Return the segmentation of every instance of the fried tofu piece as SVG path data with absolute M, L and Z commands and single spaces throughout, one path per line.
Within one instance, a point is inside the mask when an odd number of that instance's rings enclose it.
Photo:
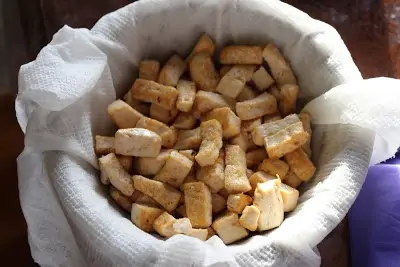
M 96 154 L 101 155 L 112 153 L 116 152 L 115 151 L 114 142 L 115 138 L 113 137 L 104 136 L 96 135 L 95 138 L 95 150 Z
M 137 173 L 144 176 L 152 176 L 157 174 L 161 169 L 164 165 L 169 155 L 172 150 L 171 149 L 165 150 L 166 149 L 162 150 L 161 150 L 159 154 L 155 157 L 141 157 L 135 158 L 134 168 Z
M 289 165 L 285 162 L 279 159 L 264 159 L 262 163 L 258 166 L 257 170 L 262 171 L 263 171 L 274 176 L 278 175 L 281 180 L 284 180 L 289 170 Z
M 296 109 L 296 103 L 298 95 L 299 89 L 300 88 L 296 85 L 290 84 L 286 84 L 281 87 L 280 94 L 281 92 L 281 98 L 279 104 L 279 109 L 282 116 L 287 116 L 287 115 L 295 113 Z
M 227 107 L 223 107 L 219 108 L 216 108 L 206 114 L 204 121 L 215 119 L 219 121 L 221 123 L 223 131 L 223 138 L 228 139 L 239 134 L 240 133 L 241 125 L 241 121 L 231 109 Z
M 275 81 L 274 80 L 268 72 L 266 71 L 264 67 L 260 66 L 260 68 L 256 71 L 254 72 L 252 76 L 252 80 L 259 91 L 263 92 L 273 84 L 274 84 Z
M 234 66 L 232 65 L 223 65 L 220 69 L 219 74 L 220 72 L 220 77 L 223 77 L 227 72 L 228 74 L 229 70 Z
M 260 211 L 260 216 L 258 222 L 258 226 L 257 230 L 262 231 L 269 230 L 277 227 L 283 222 L 284 216 L 283 202 L 282 197 L 280 191 L 281 183 L 280 179 L 274 179 L 263 183 L 259 183 L 254 193 L 254 198 L 253 205 L 257 207 Z
M 205 113 L 210 111 L 216 108 L 226 107 L 230 107 L 231 105 L 228 100 L 219 94 L 211 92 L 202 91 L 198 91 L 196 94 L 195 100 L 194 102 L 193 111 L 202 114 L 200 113 Z
M 232 194 L 246 192 L 252 189 L 246 174 L 246 160 L 244 151 L 237 145 L 225 145 L 225 165 L 226 163 L 225 172 L 225 188 L 228 192 Z
M 138 196 L 135 202 L 136 203 L 145 205 L 160 208 L 161 206 L 155 200 L 147 195 L 144 194 L 140 192 L 141 193 L 139 197 Z
M 296 189 L 289 186 L 285 184 L 281 184 L 280 192 L 282 197 L 283 202 L 284 212 L 288 212 L 293 211 L 296 207 L 298 202 L 299 196 L 299 191 Z
M 270 43 L 264 48 L 262 53 L 264 59 L 267 63 L 271 71 L 271 73 L 277 84 L 280 87 L 286 84 L 297 84 L 297 82 L 293 72 L 289 65 L 278 49 L 274 44 Z
M 111 184 L 123 194 L 129 197 L 134 193 L 134 187 L 131 178 L 130 174 L 125 170 L 118 159 L 114 153 L 111 153 L 107 155 L 100 158 L 99 161 L 102 166 L 102 169 L 105 173 L 109 179 Z
M 251 133 L 254 129 L 262 124 L 262 117 L 258 117 L 250 120 L 246 120 L 242 121 L 241 128 L 242 126 L 242 130 L 248 133 Z
M 258 65 L 262 64 L 262 47 L 256 46 L 234 45 L 227 46 L 220 52 L 219 60 L 221 64 L 254 64 Z
M 196 124 L 196 119 L 193 115 L 192 113 L 180 112 L 176 118 L 174 123 L 173 126 L 178 129 L 188 130 L 193 129 Z
M 298 188 L 301 184 L 303 181 L 291 170 L 290 169 L 284 180 L 284 183 L 293 188 Z
M 185 156 L 176 151 L 172 151 L 167 159 L 165 164 L 160 171 L 154 178 L 155 181 L 160 181 L 164 183 L 168 183 L 178 189 L 189 173 L 193 165 L 193 161 L 192 161 Z
M 147 195 L 153 199 L 165 209 L 169 212 L 175 210 L 179 203 L 181 196 L 181 192 L 173 187 L 167 184 L 157 181 L 149 179 L 140 175 L 134 175 L 132 178 L 134 183 L 135 189 Z
M 213 236 L 217 234 L 216 233 L 212 227 L 208 227 L 210 228 L 207 228 L 208 234 L 207 236 L 207 240 Z
M 142 117 L 137 123 L 136 127 L 146 129 L 155 133 L 158 134 L 161 139 L 161 143 L 163 147 L 171 148 L 176 144 L 177 138 L 178 133 L 171 127 L 169 127 L 165 124 L 159 121 L 146 117 Z
M 202 167 L 198 168 L 196 176 L 197 180 L 203 182 L 209 187 L 211 192 L 215 193 L 219 191 L 223 188 L 225 183 L 224 178 L 225 180 L 224 173 L 225 166 L 224 159 L 224 154 L 223 150 L 220 150 L 219 156 L 218 158 L 213 165 L 207 166 Z
M 263 122 L 265 123 L 277 121 L 282 119 L 282 116 L 279 114 L 272 114 L 270 115 L 265 115 L 263 118 Z M 262 137 L 261 139 L 261 143 L 263 143 Z
M 204 33 L 200 38 L 193 49 L 189 56 L 186 58 L 186 62 L 189 63 L 195 55 L 201 53 L 211 56 L 214 54 L 216 46 L 215 45 L 211 38 L 206 34 Z
M 170 86 L 163 85 L 156 82 L 142 79 L 137 79 L 134 83 L 131 89 L 131 93 L 134 98 L 142 101 L 157 104 L 162 107 L 166 109 L 172 109 L 176 105 L 176 101 L 179 93 L 174 87 Z
M 191 234 L 190 232 L 189 236 L 196 238 L 200 240 L 205 241 L 207 240 L 208 234 L 209 233 L 207 229 L 192 229 Z
M 156 104 L 151 104 L 150 107 L 150 116 L 151 118 L 159 121 L 165 124 L 169 124 L 173 121 L 174 121 L 178 114 L 178 111 L 176 107 L 175 106 L 171 109 L 166 109 Z
M 211 195 L 212 201 L 212 212 L 213 214 L 217 214 L 224 210 L 227 206 L 227 200 L 223 197 L 220 195 L 216 193 L 212 193 Z
M 153 227 L 156 232 L 162 236 L 166 237 L 170 237 L 177 234 L 184 234 L 189 235 L 192 231 L 192 226 L 187 218 L 176 219 L 171 215 L 167 212 L 163 212 L 161 215 L 154 220 Z
M 229 211 L 241 214 L 245 207 L 252 204 L 253 200 L 251 197 L 242 193 L 238 193 L 240 194 L 230 194 L 227 200 L 227 208 Z
M 263 171 L 257 171 L 252 175 L 250 176 L 249 181 L 251 185 L 252 189 L 247 193 L 250 195 L 254 195 L 254 191 L 256 190 L 258 184 L 261 183 L 265 182 L 270 180 L 277 179 L 277 177 L 266 173 Z
M 197 88 L 201 90 L 208 91 L 215 91 L 216 88 L 220 80 L 219 74 L 216 70 L 213 62 L 211 56 L 205 53 L 199 53 L 194 56 L 190 62 L 190 66 L 189 67 L 191 79 L 195 82 Z
M 212 228 L 216 231 L 218 235 L 226 245 L 234 242 L 244 238 L 248 236 L 248 232 L 244 227 L 240 225 L 239 220 L 238 214 L 231 212 L 227 212 L 227 213 L 222 216 L 221 216 L 214 221 L 212 225 Z
M 99 163 L 100 179 L 101 183 L 105 185 L 109 185 L 110 184 L 110 180 L 105 170 L 104 171 L 104 167 L 102 161 L 101 162 L 99 158 L 98 165 Z
M 237 145 L 239 145 L 241 149 L 245 152 L 256 147 L 248 133 L 242 130 L 240 134 L 234 137 L 230 140 L 230 144 Z
M 190 130 L 180 130 L 179 132 L 177 141 L 174 147 L 175 149 L 182 150 L 189 149 L 193 149 L 197 150 L 200 146 L 202 141 L 200 127 Z
M 198 180 L 197 180 L 195 175 L 194 168 L 192 168 L 191 172 L 189 174 L 185 179 L 183 183 L 181 184 L 180 189 L 183 193 L 184 189 L 185 184 L 193 182 L 198 182 Z
M 208 228 L 212 223 L 212 202 L 211 193 L 208 187 L 202 182 L 193 182 L 185 184 L 184 189 L 185 203 L 186 209 L 186 213 L 193 227 L 200 228 Z
M 131 209 L 131 220 L 137 227 L 146 232 L 151 232 L 155 229 L 153 229 L 153 224 L 158 217 L 163 213 L 163 210 L 155 207 L 149 206 L 144 205 L 136 203 L 133 203 Z
M 191 150 L 180 150 L 179 153 L 184 156 L 188 159 L 192 161 L 193 162 L 194 162 L 196 153 L 196 151 L 189 149 Z
M 115 149 L 116 153 L 120 155 L 140 157 L 155 157 L 159 154 L 161 147 L 161 137 L 154 132 L 146 129 L 136 128 L 130 128 L 128 129 L 121 129 L 116 132 L 115 137 Z
M 128 156 L 117 155 L 117 157 L 124 169 L 129 173 L 131 172 L 133 164 L 133 157 L 129 156 Z
M 293 125 L 291 124 L 296 124 L 300 121 L 297 115 L 290 115 L 283 119 L 281 117 L 279 114 L 272 114 L 274 115 L 266 116 L 264 118 L 264 124 L 258 126 L 253 130 L 252 135 L 253 140 L 255 144 L 259 146 L 263 146 L 264 144 L 264 138 L 271 134 L 273 134 L 277 132 L 281 129 L 286 129 L 284 128 Z
M 112 199 L 123 209 L 128 212 L 131 212 L 132 202 L 129 197 L 128 197 L 123 194 L 113 186 L 110 186 L 109 193 Z
M 213 165 L 219 156 L 219 152 L 223 144 L 222 140 L 223 132 L 221 123 L 217 120 L 213 119 L 201 123 L 200 128 L 200 132 L 202 140 L 200 146 L 199 151 L 195 157 L 197 163 L 202 167 L 206 166 Z
M 230 194 L 226 189 L 225 187 L 221 189 L 218 193 L 220 195 L 226 199 L 227 199 Z
M 183 205 L 178 206 L 176 210 L 175 210 L 178 215 L 178 216 L 183 217 L 187 217 L 186 212 L 186 208 L 185 204 L 181 204 Z
M 182 60 L 179 56 L 175 54 L 168 60 L 161 70 L 158 77 L 158 83 L 163 84 L 169 86 L 177 86 L 178 82 L 180 78 L 183 74 L 186 68 L 186 64 L 184 60 Z
M 267 154 L 264 148 L 259 148 L 254 150 L 253 150 L 246 153 L 246 164 L 248 168 L 252 168 L 259 165 L 263 160 L 267 158 Z
M 143 117 L 143 115 L 134 109 L 122 100 L 116 100 L 108 106 L 107 111 L 109 115 L 118 128 L 122 129 L 129 128 L 133 128 L 135 127 L 138 120 Z
M 158 61 L 154 60 L 143 60 L 139 62 L 139 78 L 147 80 L 156 81 L 158 77 L 160 68 L 160 64 Z
M 279 101 L 282 99 L 281 90 L 275 85 L 273 85 L 269 87 L 267 91 L 268 92 L 271 94 Z
M 256 98 L 258 94 L 257 94 L 255 90 L 253 90 L 250 86 L 246 85 L 245 85 L 243 89 L 237 97 L 236 100 L 239 102 L 241 102 L 249 100 Z
M 260 215 L 260 211 L 256 206 L 252 205 L 250 206 L 246 206 L 243 211 L 242 214 L 239 219 L 239 223 L 245 228 L 251 231 L 256 231 L 258 226 L 258 222 Z
M 183 80 L 179 80 L 178 84 L 177 85 L 177 89 L 179 93 L 176 104 L 176 106 L 179 111 L 186 112 L 190 112 L 192 109 L 196 95 L 196 87 L 194 82 L 190 81 Z
M 309 138 L 306 143 L 302 146 L 303 149 L 310 158 L 311 158 L 312 154 L 311 147 L 311 140 L 312 134 L 311 123 L 311 119 L 309 114 L 305 112 L 301 112 L 298 116 L 303 125 L 304 130 L 309 134 Z
M 266 92 L 265 92 L 253 99 L 242 102 L 236 102 L 236 112 L 239 117 L 243 120 L 249 120 L 253 119 L 269 114 L 273 114 L 278 111 L 277 106 L 277 102 L 276 98 L 272 95 Z
M 284 158 L 290 167 L 291 170 L 303 181 L 308 181 L 314 174 L 316 170 L 315 166 L 314 165 L 302 148 L 299 148 L 285 155 Z
M 149 104 L 138 100 L 134 99 L 131 94 L 131 92 L 130 90 L 124 95 L 123 100 L 134 109 L 143 115 L 148 116 L 150 113 L 150 108 Z
M 216 86 L 216 91 L 228 97 L 235 98 L 238 96 L 243 89 L 247 81 L 250 81 L 255 69 L 255 65 L 235 65 L 222 77 L 217 87 Z

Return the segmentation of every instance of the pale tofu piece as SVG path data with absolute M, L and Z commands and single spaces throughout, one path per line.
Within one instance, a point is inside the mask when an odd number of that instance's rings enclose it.
M 158 77 L 160 68 L 160 64 L 158 61 L 154 60 L 143 60 L 139 62 L 139 78 L 147 80 L 156 81 Z
M 162 146 L 169 148 L 172 148 L 175 144 L 177 140 L 177 134 L 173 128 L 169 127 L 165 124 L 157 120 L 146 117 L 142 117 L 137 123 L 136 128 L 141 128 L 146 129 L 155 133 L 161 138 L 161 142 Z
M 285 117 L 286 116 L 295 113 L 296 109 L 296 103 L 298 95 L 299 89 L 300 88 L 296 85 L 290 84 L 286 84 L 281 87 L 280 91 L 281 95 L 281 98 L 279 102 L 279 106 L 280 114 Z
M 142 114 L 135 110 L 130 106 L 128 104 L 121 100 L 116 100 L 108 106 L 107 111 L 110 117 L 117 126 L 117 127 L 121 129 L 129 128 L 133 128 L 137 125 L 136 124 L 140 118 L 144 117 Z
M 134 187 L 131 178 L 130 174 L 125 170 L 118 159 L 114 153 L 111 153 L 107 155 L 100 158 L 99 161 L 102 166 L 102 169 L 105 173 L 109 179 L 111 184 L 123 194 L 129 197 L 134 193 Z
M 200 126 L 200 132 L 202 140 L 200 146 L 199 151 L 195 157 L 196 161 L 201 167 L 213 165 L 219 156 L 219 152 L 223 144 L 222 139 L 223 135 L 222 124 L 217 120 L 214 119 L 202 122 Z
M 281 185 L 280 191 L 282 198 L 283 202 L 284 212 L 288 212 L 293 211 L 296 207 L 298 202 L 299 196 L 299 192 L 298 190 L 287 185 L 283 183 Z
M 224 158 L 224 151 L 220 150 L 219 156 L 218 158 L 213 165 L 198 168 L 196 176 L 197 180 L 203 182 L 209 187 L 211 192 L 215 193 L 221 190 L 224 186 L 225 182 L 224 171 L 225 167 Z
M 226 145 L 225 150 L 225 165 L 226 163 L 225 172 L 225 188 L 228 192 L 232 194 L 246 192 L 252 189 L 246 174 L 246 160 L 244 151 L 240 147 L 236 145 Z
M 260 67 L 258 70 L 254 72 L 252 76 L 252 80 L 259 91 L 263 92 L 273 84 L 274 84 L 275 81 L 274 80 L 264 67 L 260 66 Z
M 193 106 L 196 95 L 196 87 L 194 82 L 185 80 L 179 80 L 178 84 L 177 85 L 177 89 L 179 93 L 176 104 L 176 106 L 178 110 L 183 112 L 187 112 L 191 111 Z
M 151 232 L 155 229 L 153 229 L 153 224 L 158 217 L 163 213 L 163 210 L 158 208 L 141 204 L 135 203 L 133 203 L 131 209 L 131 221 L 140 229 L 146 232 Z
M 263 160 L 267 158 L 267 154 L 265 149 L 263 148 L 260 148 L 253 150 L 246 153 L 246 162 L 247 168 L 252 168 L 259 165 Z
M 256 118 L 249 120 L 243 120 L 241 126 L 243 131 L 248 132 L 246 133 L 251 133 L 254 129 L 262 124 L 262 117 L 258 117 L 260 118 Z
M 232 65 L 222 65 L 219 72 L 220 73 L 220 77 L 223 77 L 227 72 L 228 74 L 229 70 L 234 66 Z
M 267 91 L 268 92 L 271 94 L 279 101 L 282 99 L 281 91 L 280 90 L 276 85 L 273 85 L 269 87 Z
M 262 47 L 258 46 L 235 45 L 231 45 L 223 48 L 219 56 L 219 60 L 221 64 L 254 64 L 258 65 L 262 64 Z
M 223 138 L 228 139 L 233 137 L 239 134 L 240 133 L 241 125 L 241 121 L 239 117 L 237 117 L 235 113 L 228 107 L 222 107 L 220 108 L 216 108 L 211 111 L 207 113 L 203 121 L 205 121 L 215 119 L 219 121 L 221 123 L 223 131 Z
M 251 197 L 242 193 L 238 194 L 230 194 L 227 200 L 227 207 L 228 211 L 234 212 L 240 214 L 241 214 L 245 207 L 252 204 L 253 200 Z
M 148 116 L 150 113 L 150 108 L 149 104 L 138 100 L 134 99 L 131 94 L 131 92 L 130 90 L 124 95 L 123 100 L 134 109 L 143 115 Z
M 251 78 L 256 67 L 255 65 L 235 65 L 222 77 L 217 87 L 216 86 L 216 91 L 228 97 L 235 98 L 238 96 L 243 89 L 247 81 L 251 80 Z
M 130 128 L 128 129 L 120 129 L 116 132 L 115 137 L 115 148 L 116 154 L 128 156 L 143 157 L 155 157 L 159 154 L 161 147 L 161 137 L 154 132 L 146 129 L 136 128 Z
M 282 197 L 280 191 L 281 183 L 281 179 L 273 179 L 263 183 L 259 183 L 254 193 L 254 198 L 253 205 L 257 207 L 260 211 L 260 217 L 259 217 L 257 230 L 262 231 L 269 230 L 277 227 L 283 222 L 284 216 L 283 202 Z
M 192 229 L 191 233 L 188 235 L 190 236 L 198 239 L 204 241 L 206 241 L 208 236 L 208 230 L 206 229 Z
M 214 54 L 216 46 L 215 45 L 211 38 L 206 34 L 204 33 L 200 38 L 193 49 L 189 56 L 186 58 L 186 62 L 189 63 L 196 54 L 201 53 L 211 56 Z
M 175 87 L 177 85 L 180 78 L 183 74 L 186 68 L 186 64 L 185 61 L 175 54 L 170 58 L 162 68 L 159 74 L 158 79 L 158 83 L 163 84 L 169 86 L 173 86 Z
M 289 170 L 289 171 L 285 178 L 283 182 L 289 186 L 293 188 L 298 188 L 301 184 L 303 181 L 291 170 Z
M 246 160 L 244 151 L 237 145 L 225 145 L 225 164 L 228 165 L 232 165 L 241 167 L 245 172 L 246 168 Z
M 242 214 L 239 219 L 239 223 L 245 228 L 251 231 L 256 231 L 258 226 L 258 222 L 260 215 L 260 211 L 256 206 L 252 205 L 250 206 L 246 206 L 243 211 Z
M 144 194 L 140 192 L 141 193 L 139 197 L 138 196 L 135 202 L 136 203 L 141 204 L 154 207 L 161 208 L 161 206 L 152 198 L 147 195 Z
M 160 181 L 164 183 L 168 183 L 178 189 L 189 173 L 193 165 L 193 161 L 192 161 L 185 156 L 176 151 L 172 151 L 167 159 L 165 164 L 157 174 L 154 178 L 155 181 Z
M 179 203 L 182 194 L 180 191 L 169 185 L 161 182 L 149 179 L 140 175 L 134 175 L 132 178 L 134 183 L 135 189 L 147 195 L 153 199 L 159 204 L 167 211 L 171 212 L 176 209 Z
M 285 162 L 279 159 L 264 159 L 262 163 L 258 166 L 257 170 L 259 171 L 263 171 L 269 174 L 275 176 L 279 175 L 277 176 L 282 180 L 284 180 L 289 170 L 289 165 Z
M 216 108 L 227 107 L 231 107 L 231 105 L 230 101 L 219 94 L 218 93 L 202 91 L 198 91 L 196 94 L 195 100 L 194 102 L 193 111 L 197 113 L 205 113 L 210 111 Z
M 113 186 L 110 186 L 109 193 L 112 199 L 123 209 L 128 212 L 131 212 L 132 202 L 129 197 L 128 197 L 123 194 Z
M 208 187 L 202 182 L 193 182 L 185 184 L 184 189 L 185 203 L 186 209 L 186 213 L 193 227 L 200 228 L 208 228 L 212 223 L 212 202 L 211 193 Z
M 194 162 L 196 153 L 196 151 L 192 150 L 180 150 L 179 153 L 184 156 L 188 159 L 192 161 L 193 162 Z
M 250 87 L 251 86 L 245 85 L 243 89 L 239 95 L 237 96 L 236 100 L 239 102 L 241 102 L 253 99 L 257 97 L 257 92 Z
M 154 220 L 153 227 L 156 232 L 162 236 L 166 237 L 170 237 L 177 234 L 184 234 L 188 235 L 190 234 L 192 230 L 192 226 L 187 218 L 176 219 L 171 215 L 167 212 L 164 212 Z
M 179 133 L 177 141 L 174 147 L 174 148 L 178 150 L 193 149 L 197 150 L 200 146 L 202 141 L 200 127 L 190 130 L 180 130 Z
M 271 73 L 278 86 L 280 87 L 286 84 L 297 84 L 297 82 L 293 72 L 289 65 L 284 58 L 277 47 L 271 43 L 264 48 L 262 53 L 264 59 L 267 63 L 271 71 Z
M 180 112 L 176 118 L 174 122 L 173 126 L 178 129 L 187 130 L 193 129 L 196 124 L 197 120 L 196 119 L 192 113 Z
M 161 150 L 159 154 L 155 157 L 141 157 L 135 158 L 134 169 L 138 174 L 145 176 L 152 176 L 157 174 L 161 169 L 164 165 L 169 155 L 172 150 L 171 149 L 165 150 L 166 149 L 162 150 Z
M 207 238 L 207 240 L 213 236 L 217 234 L 216 233 L 215 231 L 212 227 L 208 227 L 210 228 L 207 228 L 208 233 Z
M 314 174 L 316 170 L 316 168 L 312 162 L 302 148 L 299 148 L 285 155 L 284 158 L 290 167 L 291 170 L 303 181 L 308 181 Z
M 271 180 L 278 179 L 277 177 L 266 173 L 262 171 L 257 171 L 252 175 L 250 176 L 249 181 L 251 185 L 252 189 L 247 193 L 252 196 L 253 196 L 258 184 L 261 183 Z
M 267 136 L 272 135 L 293 125 L 298 126 L 301 122 L 298 116 L 294 114 L 288 116 L 283 119 L 279 119 L 281 115 L 275 114 L 273 115 L 272 116 L 268 118 L 264 117 L 264 124 L 261 125 L 255 128 L 252 133 L 253 140 L 255 144 L 259 146 L 263 146 L 264 144 L 264 140 Z
M 173 121 L 174 121 L 178 114 L 178 111 L 176 107 L 175 106 L 171 109 L 166 109 L 154 103 L 150 105 L 150 116 L 151 118 L 159 121 L 165 124 L 169 124 Z
M 218 235 L 226 245 L 234 242 L 244 238 L 248 236 L 248 232 L 244 227 L 240 225 L 239 220 L 238 214 L 231 212 L 227 212 L 227 213 L 222 216 L 221 216 L 214 221 L 212 225 L 212 228 L 216 231 Z
M 263 118 L 263 122 L 265 123 L 277 121 L 282 119 L 282 117 L 279 113 L 277 114 L 265 115 Z M 261 140 L 261 143 L 263 143 L 263 140 Z
M 277 106 L 277 102 L 276 98 L 272 95 L 266 92 L 265 92 L 253 99 L 242 102 L 236 102 L 236 112 L 239 117 L 243 120 L 249 120 L 253 119 L 269 114 L 273 114 L 278 111 Z
M 303 125 L 304 130 L 309 134 L 309 138 L 306 143 L 302 146 L 303 149 L 310 158 L 311 158 L 312 155 L 311 146 L 312 131 L 311 126 L 311 119 L 309 114 L 305 112 L 301 112 L 298 116 Z
M 131 89 L 131 93 L 134 98 L 145 102 L 154 103 L 166 109 L 172 109 L 176 104 L 176 100 L 178 96 L 178 91 L 174 87 L 170 86 L 163 85 L 156 82 L 142 79 L 137 79 L 134 83 Z
M 222 211 L 227 207 L 227 200 L 223 197 L 220 195 L 216 193 L 212 193 L 211 195 L 212 201 L 212 212 L 213 214 L 217 214 Z
M 186 208 L 185 204 L 181 204 L 183 205 L 178 206 L 176 210 L 175 210 L 178 215 L 182 217 L 187 217 L 186 212 Z
M 195 82 L 197 88 L 201 90 L 208 91 L 215 91 L 216 88 L 220 80 L 219 74 L 216 70 L 213 62 L 211 56 L 205 53 L 199 53 L 194 56 L 190 62 L 190 66 L 189 67 L 191 79 Z
M 115 151 L 114 142 L 115 138 L 113 137 L 104 136 L 96 135 L 95 138 L 95 150 L 96 154 L 102 155 L 112 153 L 116 152 Z
M 240 134 L 234 137 L 230 140 L 230 144 L 236 145 L 240 146 L 241 149 L 246 152 L 248 150 L 252 149 L 256 147 L 248 133 L 242 130 Z

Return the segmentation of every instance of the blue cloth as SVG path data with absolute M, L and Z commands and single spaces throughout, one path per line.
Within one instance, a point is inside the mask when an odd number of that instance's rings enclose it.
M 400 267 L 400 154 L 395 158 L 370 168 L 364 184 L 359 195 L 349 213 L 350 242 L 352 263 L 352 267 Z

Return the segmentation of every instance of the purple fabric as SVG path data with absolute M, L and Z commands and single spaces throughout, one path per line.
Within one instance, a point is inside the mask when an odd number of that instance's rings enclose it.
M 400 266 L 400 154 L 395 158 L 370 168 L 364 184 L 359 195 L 349 213 L 350 244 L 351 250 L 352 266 L 356 267 L 360 266 L 365 267 L 396 267 Z

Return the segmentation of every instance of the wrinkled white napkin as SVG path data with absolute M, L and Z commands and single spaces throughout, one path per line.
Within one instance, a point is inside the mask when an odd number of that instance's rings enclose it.
M 16 106 L 18 120 L 25 133 L 25 149 L 18 159 L 19 184 L 21 205 L 28 224 L 29 240 L 34 260 L 44 266 L 317 266 L 321 263 L 316 246 L 344 217 L 360 189 L 369 166 L 393 156 L 400 143 L 400 112 L 396 101 L 400 98 L 399 81 L 383 78 L 364 81 L 339 35 L 333 28 L 288 5 L 274 0 L 266 1 L 246 0 L 226 1 L 208 0 L 148 0 L 134 3 L 102 18 L 92 30 L 63 28 L 55 35 L 51 43 L 42 50 L 36 60 L 21 67 L 19 78 L 19 91 Z M 314 159 L 318 167 L 315 179 L 303 187 L 299 206 L 278 229 L 252 237 L 240 243 L 226 247 L 217 236 L 204 243 L 189 237 L 179 235 L 164 241 L 138 230 L 108 199 L 105 191 L 98 178 L 96 157 L 93 150 L 94 134 L 111 134 L 113 127 L 106 113 L 106 106 L 126 91 L 136 76 L 138 61 L 143 58 L 167 59 L 174 51 L 186 56 L 202 32 L 206 32 L 213 37 L 219 48 L 228 43 L 265 43 L 272 41 L 280 47 L 297 75 L 301 89 L 300 100 L 303 104 L 312 101 L 304 108 L 312 115 L 314 126 L 313 145 Z

